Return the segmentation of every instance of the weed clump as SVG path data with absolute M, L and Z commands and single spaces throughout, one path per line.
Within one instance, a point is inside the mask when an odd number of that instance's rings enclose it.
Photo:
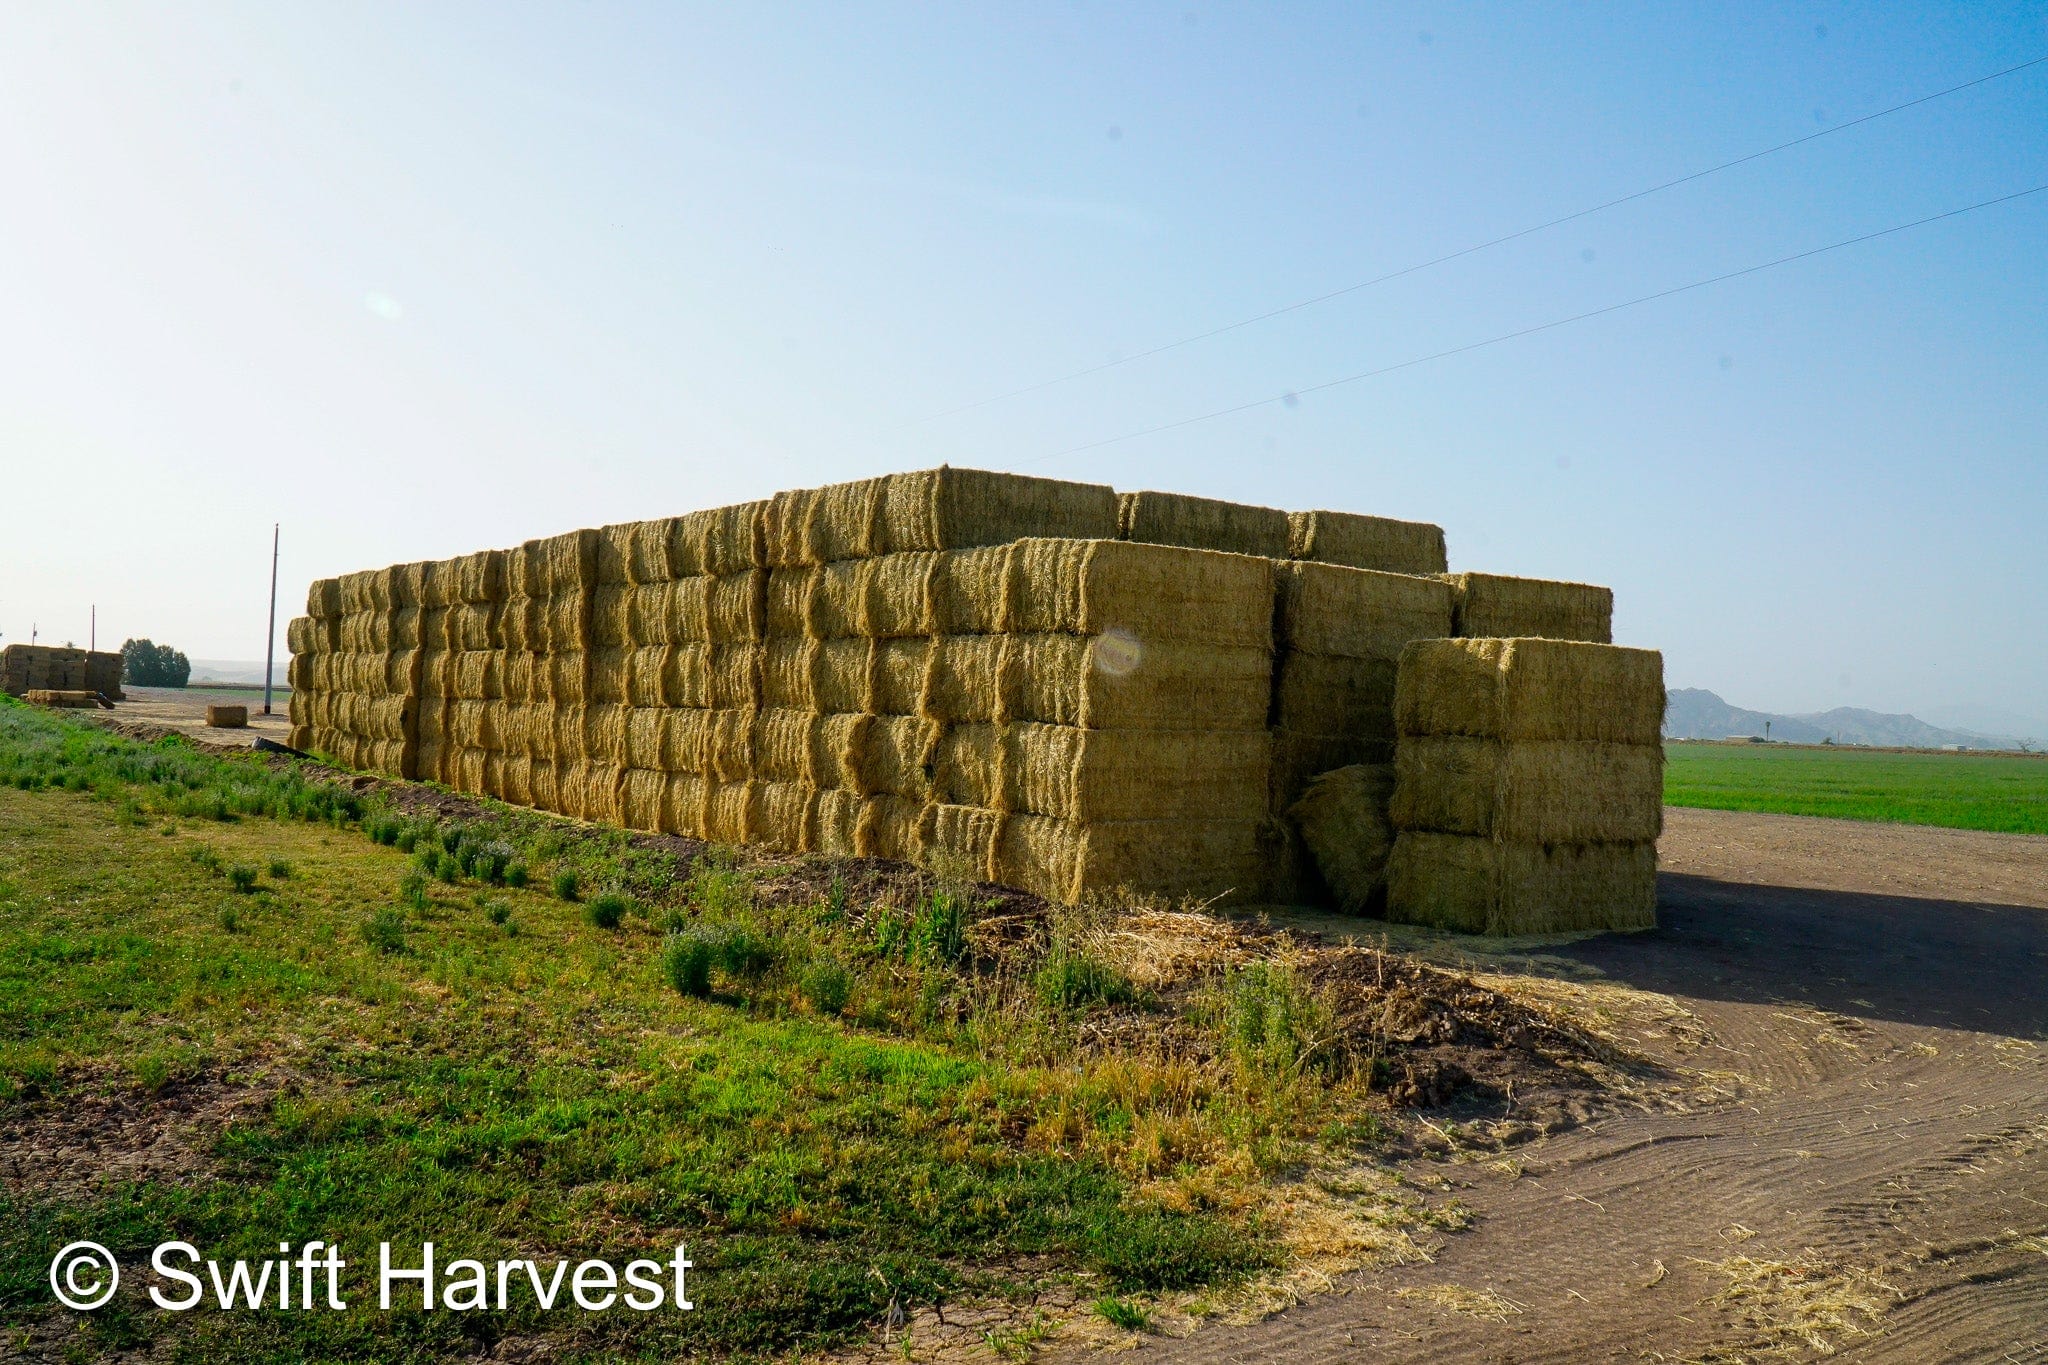
M 281 858 L 274 858 L 269 861 L 267 869 L 269 876 L 276 880 L 285 880 L 291 878 L 293 874 L 292 864 L 288 860 Z
M 826 1016 L 836 1016 L 844 1012 L 852 997 L 854 982 L 851 972 L 836 956 L 826 953 L 814 958 L 805 968 L 799 980 L 799 992 L 813 1011 Z
M 384 907 L 373 913 L 361 926 L 362 937 L 370 947 L 383 954 L 400 954 L 406 950 L 405 938 L 407 926 L 403 913 L 391 907 Z
M 715 954 L 710 938 L 699 930 L 687 930 L 667 936 L 660 959 L 662 974 L 679 993 L 696 998 L 708 998 L 711 991 L 711 976 Z
M 564 868 L 555 873 L 550 884 L 553 895 L 560 900 L 573 903 L 580 898 L 580 884 L 576 873 L 571 869 Z
M 226 874 L 231 885 L 236 892 L 246 894 L 254 891 L 260 875 L 255 867 L 244 864 L 237 864 L 228 868 Z
M 633 906 L 631 898 L 620 892 L 608 891 L 594 897 L 586 904 L 584 914 L 589 923 L 601 929 L 612 930 L 618 929 Z

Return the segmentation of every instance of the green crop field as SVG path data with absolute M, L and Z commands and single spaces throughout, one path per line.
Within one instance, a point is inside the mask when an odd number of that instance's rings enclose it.
M 1767 812 L 1929 825 L 1999 832 L 2048 834 L 2048 759 L 2028 757 L 1707 744 L 1666 745 L 1665 800 L 1672 806 Z
M 1276 1192 L 1293 1171 L 1375 1168 L 1386 1104 L 1373 1090 L 1372 1058 L 1338 1071 L 1327 1010 L 1288 966 L 1252 963 L 1179 1004 L 1126 978 L 1083 918 L 1053 920 L 1044 943 L 995 956 L 976 946 L 965 888 L 915 874 L 902 886 L 848 885 L 828 870 L 799 890 L 724 850 L 679 857 L 609 831 L 492 806 L 457 819 L 321 782 L 290 762 L 210 755 L 179 739 L 140 744 L 0 697 L 0 1303 L 0 1333 L 38 1360 L 150 1355 L 185 1360 L 434 1359 L 489 1354 L 500 1338 L 559 1362 L 803 1355 L 858 1343 L 937 1304 L 972 1313 L 990 1360 L 1024 1354 L 1052 1312 L 1139 1327 L 1169 1299 L 1194 1313 L 1293 1264 L 1293 1226 Z M 343 1244 L 356 1277 L 378 1241 L 438 1241 L 447 1257 L 666 1257 L 686 1241 L 699 1268 L 696 1312 L 569 1314 L 516 1298 L 507 1313 L 374 1312 L 358 1278 L 348 1312 L 163 1312 L 140 1296 L 149 1246 L 176 1237 L 224 1258 L 258 1258 L 317 1237 Z M 1387 1177 L 1354 1188 L 1325 1173 L 1314 1197 L 1342 1204 L 1360 1247 L 1407 1247 L 1405 1228 L 1457 1226 Z M 45 1273 L 54 1248 L 78 1239 L 100 1241 L 130 1267 L 116 1302 L 82 1320 L 54 1315 Z M 1118 1019 L 1131 1043 L 1084 1042 L 1090 1022 Z M 128 1152 L 153 1124 L 169 1125 L 166 1142 Z

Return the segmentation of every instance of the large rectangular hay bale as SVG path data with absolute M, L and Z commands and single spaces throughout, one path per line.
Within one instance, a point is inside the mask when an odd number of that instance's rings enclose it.
M 884 477 L 874 517 L 874 531 L 865 552 L 873 554 L 966 549 L 1034 537 L 1081 539 L 1116 537 L 1117 511 L 1115 490 L 1105 486 L 1014 474 L 944 467 Z
M 1612 638 L 1612 589 L 1595 585 L 1467 572 L 1449 576 L 1457 591 L 1454 634 L 1474 638 L 1536 637 L 1608 644 Z
M 1267 559 L 1180 547 L 1119 541 L 1062 541 L 1037 539 L 944 557 L 932 578 L 934 634 L 1050 633 L 1093 635 L 1117 631 L 1140 640 L 1271 648 L 1275 565 Z
M 1661 653 L 1602 644 L 1523 638 L 1430 640 L 1413 643 L 1402 654 L 1396 690 L 1396 725 L 1401 736 L 1456 735 L 1507 740 L 1573 740 L 1633 744 L 1659 744 L 1665 706 Z
M 1398 834 L 1387 868 L 1387 915 L 1390 920 L 1495 936 L 1652 928 L 1656 922 L 1656 853 L 1654 843 L 1541 845 L 1456 835 L 1406 831 Z
M 1661 832 L 1663 750 L 1661 745 L 1555 741 L 1506 742 L 1459 736 L 1413 736 L 1401 739 L 1395 756 L 1398 781 L 1390 816 L 1397 829 L 1491 837 L 1502 840 L 1544 843 L 1638 842 L 1654 840 Z
M 1174 820 L 1082 824 L 1050 817 L 1012 814 L 1003 823 L 989 879 L 1068 904 L 1124 888 L 1171 897 L 1248 900 L 1257 898 L 1265 877 L 1260 825 L 1254 822 Z
M 768 503 L 767 499 L 692 512 L 669 522 L 668 562 L 672 577 L 679 580 L 701 575 L 716 577 L 766 566 L 765 522 Z
M 1282 559 L 1289 558 L 1289 515 L 1282 510 L 1194 496 L 1153 491 L 1121 493 L 1119 500 L 1119 539 Z
M 1270 653 L 1262 648 L 1144 642 L 1112 635 L 1012 634 L 992 636 L 948 636 L 933 642 L 920 705 L 921 714 L 954 723 L 1023 720 L 1096 729 L 1245 731 L 1263 728 L 1270 702 Z
M 1278 603 L 1276 644 L 1284 650 L 1354 658 L 1398 660 L 1401 651 L 1410 641 L 1451 636 L 1456 590 L 1441 579 L 1395 574 L 1320 563 L 1290 563 L 1279 566 L 1277 576 Z
M 1448 570 L 1444 531 L 1436 525 L 1349 513 L 1317 510 L 1291 513 L 1289 557 L 1297 560 L 1326 562 L 1363 569 L 1410 575 L 1437 575 Z

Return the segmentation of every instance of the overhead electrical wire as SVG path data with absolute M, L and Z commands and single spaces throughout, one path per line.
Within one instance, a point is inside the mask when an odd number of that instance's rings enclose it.
M 1053 387 L 1218 337 L 1271 319 L 1308 308 L 1432 268 L 1624 205 L 2048 63 L 2046 55 L 1922 96 L 1565 215 L 1373 277 L 1129 355 L 961 405 L 911 421 L 908 426 L 939 420 Z
M 1429 354 L 1378 367 L 1272 396 L 1056 451 L 1026 463 L 1062 457 L 1191 426 L 1275 404 L 1291 404 L 1302 397 L 1508 342 L 1805 260 L 2048 191 L 2048 182 L 2036 186 L 1767 261 Z

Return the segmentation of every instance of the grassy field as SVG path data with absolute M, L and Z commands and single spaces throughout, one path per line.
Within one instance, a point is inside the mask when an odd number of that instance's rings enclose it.
M 1798 748 L 1755 745 L 1667 744 L 1666 799 L 1668 805 L 1908 823 L 2000 832 L 2048 834 L 2048 760 L 2030 757 L 1871 751 L 1852 748 Z
M 963 891 L 928 879 L 914 895 L 865 904 L 836 879 L 807 899 L 758 895 L 757 874 L 723 854 L 687 860 L 628 847 L 624 836 L 509 811 L 465 822 L 410 815 L 249 758 L 212 758 L 175 739 L 144 745 L 0 700 L 0 1132 L 31 1135 L 0 1191 L 0 1328 L 15 1347 L 61 1339 L 78 1359 L 148 1343 L 191 1360 L 437 1359 L 488 1351 L 499 1338 L 542 1338 L 552 1360 L 669 1358 L 679 1351 L 778 1356 L 865 1338 L 930 1304 L 994 1306 L 982 1346 L 1014 1355 L 1040 1330 L 1036 1299 L 1141 1327 L 1164 1295 L 1226 1295 L 1286 1269 L 1293 1252 L 1272 1188 L 1332 1154 L 1370 1166 L 1384 1106 L 1327 1034 L 1320 1004 L 1285 968 L 1252 963 L 1178 1005 L 1153 998 L 1093 951 L 1085 920 L 1055 921 L 1044 939 L 994 966 L 974 945 Z M 546 1313 L 517 1297 L 507 1313 L 376 1312 L 361 1282 L 346 1313 L 159 1312 L 141 1294 L 149 1248 L 174 1236 L 227 1259 L 321 1236 L 374 1267 L 376 1242 L 436 1241 L 442 1258 L 666 1257 L 681 1240 L 699 1264 L 695 1313 Z M 57 1313 L 45 1277 L 52 1249 L 77 1237 L 106 1243 L 130 1269 L 119 1299 L 90 1318 Z M 188 1137 L 123 1160 L 121 1123 L 95 1131 L 92 1115 L 156 1116 Z M 1353 1212 L 1393 1241 L 1418 1207 L 1407 1193 L 1374 1195 Z M 1090 1019 L 1138 1019 L 1126 1047 L 1082 1043 Z M 1169 1051 L 1144 1042 L 1170 1026 L 1214 1046 Z M 225 1114 L 213 1130 L 176 1119 Z

